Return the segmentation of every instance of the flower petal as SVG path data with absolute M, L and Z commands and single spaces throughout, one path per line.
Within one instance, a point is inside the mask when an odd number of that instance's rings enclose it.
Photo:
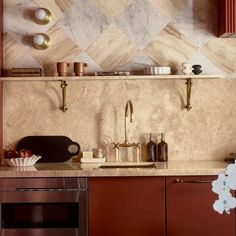
M 222 173 L 220 173 L 217 179 L 218 180 L 213 181 L 212 184 L 212 191 L 218 194 L 222 193 L 221 192 L 225 191 L 225 190 L 227 187 L 227 177 Z
M 213 205 L 213 209 L 218 212 L 218 213 L 223 214 L 224 210 L 225 210 L 223 202 L 219 200 L 216 200 L 214 204 Z
M 232 164 L 230 164 L 228 165 L 226 170 L 226 174 L 230 176 L 236 176 L 236 163 Z

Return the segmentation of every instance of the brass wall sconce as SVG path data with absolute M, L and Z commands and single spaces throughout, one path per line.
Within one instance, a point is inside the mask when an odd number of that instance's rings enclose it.
M 50 45 L 50 41 L 51 41 L 49 36 L 48 35 L 43 33 L 38 33 L 40 34 L 36 34 L 33 38 L 34 47 L 37 49 L 42 50 L 43 50 L 47 49 Z
M 42 25 L 48 24 L 51 20 L 52 19 L 52 15 L 50 11 L 48 9 L 44 8 L 39 8 L 35 10 L 35 22 Z

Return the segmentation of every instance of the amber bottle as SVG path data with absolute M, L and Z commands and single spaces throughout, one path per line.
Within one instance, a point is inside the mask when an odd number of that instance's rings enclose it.
M 151 162 L 155 162 L 156 160 L 156 145 L 153 141 L 152 139 L 152 135 L 150 132 L 150 139 L 146 146 L 146 157 L 147 161 Z
M 161 141 L 158 145 L 158 161 L 163 162 L 167 162 L 168 160 L 168 145 L 165 141 L 165 134 L 163 133 L 161 133 Z

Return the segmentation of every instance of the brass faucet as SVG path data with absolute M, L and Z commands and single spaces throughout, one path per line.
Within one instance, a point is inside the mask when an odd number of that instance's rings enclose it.
M 125 122 L 124 126 L 125 130 L 125 139 L 124 143 L 120 144 L 119 145 L 119 146 L 124 147 L 131 147 L 135 146 L 135 143 L 129 143 L 128 139 L 127 130 L 127 125 L 128 111 L 130 111 L 130 123 L 134 122 L 133 121 L 133 105 L 131 101 L 132 100 L 128 100 L 127 104 L 126 102 L 125 111 Z

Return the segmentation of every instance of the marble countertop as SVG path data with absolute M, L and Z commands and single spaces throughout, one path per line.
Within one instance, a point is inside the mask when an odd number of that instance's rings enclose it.
M 171 176 L 204 175 L 217 175 L 221 172 L 224 172 L 226 167 L 228 164 L 222 161 L 169 161 L 168 163 L 164 163 L 156 162 L 154 168 L 112 168 L 100 169 L 98 164 L 65 163 L 46 163 L 48 164 L 40 163 L 35 165 L 31 167 L 10 167 L 3 165 L 0 166 L 0 178 L 9 177 L 88 177 L 129 176 Z

